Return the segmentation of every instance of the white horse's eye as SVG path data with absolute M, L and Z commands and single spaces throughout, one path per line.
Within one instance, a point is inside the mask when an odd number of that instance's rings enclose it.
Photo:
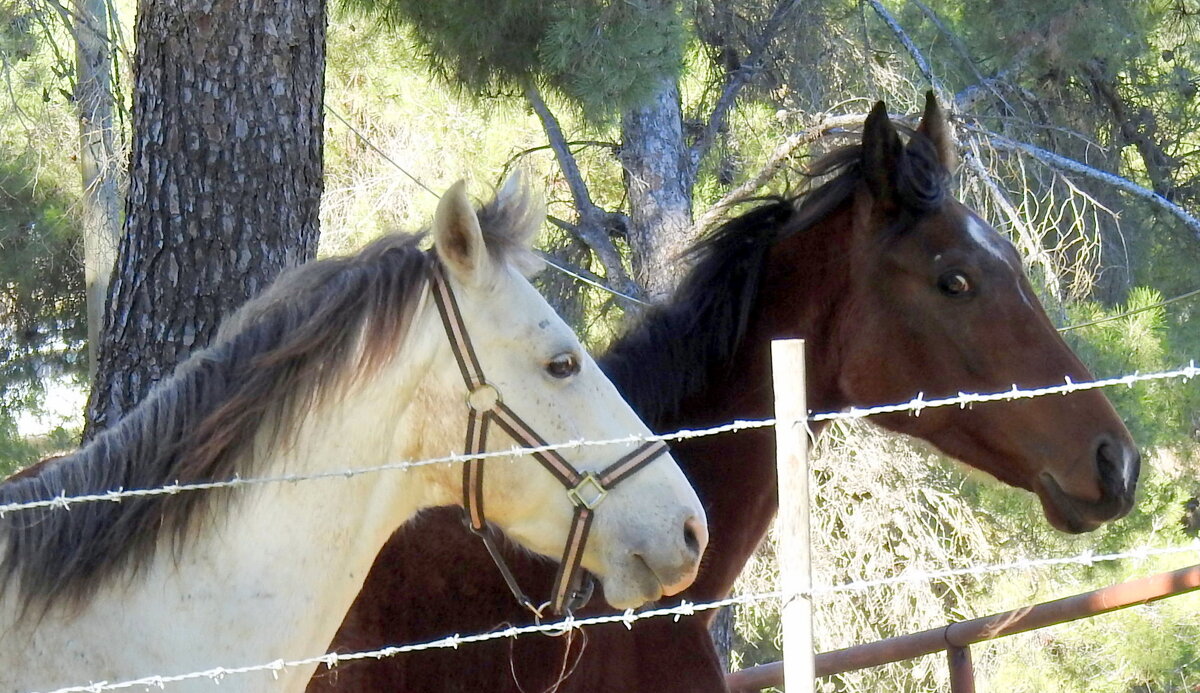
M 546 371 L 555 378 L 564 379 L 575 375 L 580 371 L 581 365 L 579 360 L 574 353 L 566 352 L 553 357 L 546 365 Z

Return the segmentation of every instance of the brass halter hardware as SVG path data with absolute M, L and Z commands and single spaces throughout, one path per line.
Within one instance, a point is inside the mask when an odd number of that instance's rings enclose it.
M 613 487 L 666 452 L 669 448 L 663 441 L 652 441 L 643 444 L 599 473 L 581 473 L 555 450 L 529 453 L 562 484 L 575 509 L 549 606 L 557 614 L 567 614 L 586 603 L 592 590 L 581 588 L 582 575 L 581 561 L 595 510 Z M 485 452 L 489 424 L 495 423 L 521 445 L 530 448 L 543 447 L 548 444 L 505 403 L 499 390 L 485 379 L 455 298 L 439 261 L 433 260 L 431 268 L 433 297 L 467 389 L 466 404 L 468 419 L 465 449 L 467 456 Z M 487 528 L 482 495 L 483 459 L 476 457 L 465 462 L 463 476 L 465 521 L 469 528 L 480 537 L 517 601 L 540 619 L 545 605 L 536 606 L 521 590 Z

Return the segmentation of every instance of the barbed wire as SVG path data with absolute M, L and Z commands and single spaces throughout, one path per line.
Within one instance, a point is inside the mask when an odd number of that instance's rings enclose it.
M 237 667 L 220 667 L 174 675 L 155 675 L 114 683 L 105 681 L 56 689 L 45 693 L 95 693 L 139 687 L 165 688 L 167 684 L 207 678 L 217 683 L 227 676 L 266 672 L 276 675 L 287 669 L 322 664 L 332 669 L 341 663 L 369 659 L 382 660 L 406 653 L 438 649 L 456 649 L 464 645 L 536 634 L 558 635 L 592 626 L 620 623 L 631 629 L 635 622 L 657 618 L 673 617 L 676 622 L 685 617 L 720 608 L 780 599 L 812 598 L 825 595 L 906 583 L 925 582 L 948 578 L 1072 564 L 1090 566 L 1102 562 L 1140 560 L 1183 553 L 1200 552 L 1200 540 L 1187 545 L 1167 547 L 1145 547 L 1116 553 L 1098 554 L 1088 551 L 1075 556 L 1054 558 L 1024 559 L 997 564 L 933 571 L 907 571 L 892 577 L 847 582 L 796 592 L 771 591 L 740 595 L 708 602 L 696 603 L 684 601 L 679 605 L 635 612 L 632 608 L 621 613 L 582 618 L 568 617 L 558 622 L 518 626 L 468 635 L 454 634 L 424 642 L 346 653 L 331 652 L 315 656 L 291 660 L 279 659 L 260 664 Z
M 925 400 L 923 391 L 907 403 L 860 408 L 852 406 L 843 411 L 809 415 L 808 420 L 812 422 L 857 419 L 879 414 L 909 412 L 916 416 L 926 409 L 958 405 L 961 409 L 977 403 L 1028 399 L 1055 394 L 1065 395 L 1070 393 L 1123 385 L 1130 386 L 1143 382 L 1182 378 L 1186 381 L 1200 375 L 1200 370 L 1192 360 L 1187 366 L 1171 370 L 1145 374 L 1136 373 L 1112 378 L 1076 383 L 1068 376 L 1064 377 L 1064 384 L 1026 390 L 1021 390 L 1014 384 L 1010 390 L 991 393 L 960 393 L 953 397 Z
M 0 519 L 10 512 L 44 508 L 69 509 L 72 505 L 91 502 L 119 502 L 127 498 L 162 496 L 202 490 L 226 489 L 276 483 L 292 483 L 311 480 L 347 478 L 386 471 L 401 471 L 424 466 L 465 462 L 472 459 L 506 458 L 540 452 L 663 441 L 669 442 L 770 427 L 802 423 L 797 419 L 736 420 L 727 424 L 701 429 L 682 429 L 671 433 L 636 435 L 604 440 L 576 440 L 527 448 L 517 447 L 472 455 L 452 454 L 424 460 L 387 463 L 374 466 L 309 473 L 247 478 L 236 477 L 222 481 L 178 483 L 145 489 L 115 489 L 100 493 L 67 496 L 65 492 L 53 498 L 0 505 Z M 926 409 L 954 406 L 964 408 L 979 403 L 1025 399 L 1090 390 L 1121 385 L 1132 386 L 1136 383 L 1181 378 L 1189 380 L 1200 375 L 1200 370 L 1192 360 L 1187 366 L 1167 371 L 1143 374 L 1138 373 L 1100 380 L 1076 383 L 1066 376 L 1064 384 L 1021 391 L 1015 384 L 1010 390 L 991 393 L 961 393 L 952 397 L 925 400 L 923 392 L 908 402 L 862 408 L 853 406 L 843 411 L 811 414 L 805 420 L 812 422 L 861 419 L 880 414 L 908 412 L 917 417 Z

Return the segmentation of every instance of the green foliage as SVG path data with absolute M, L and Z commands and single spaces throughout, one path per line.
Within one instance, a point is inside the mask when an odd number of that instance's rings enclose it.
M 425 0 L 346 0 L 343 5 L 392 27 L 409 29 L 418 42 L 430 67 L 448 82 L 478 96 L 520 94 L 526 84 L 539 83 L 553 88 L 594 122 L 602 122 L 619 113 L 621 109 L 644 102 L 663 77 L 677 77 L 682 67 L 683 20 L 673 3 L 642 0 L 612 2 L 567 0 L 466 0 L 462 2 L 429 2 Z
M 1072 70 L 1081 63 L 1101 57 L 1116 63 L 1143 52 L 1146 48 L 1145 37 L 1166 3 L 1155 1 L 1128 2 L 1124 0 L 1105 0 L 1082 2 L 1078 0 L 1045 0 L 1038 2 L 1019 0 L 987 0 L 968 5 L 960 3 L 940 3 L 945 10 L 960 15 L 969 38 L 984 55 L 1010 58 L 1033 43 L 1039 46 L 1037 61 L 1047 69 Z
M 0 289 L 0 334 L 3 338 L 0 354 L 0 380 L 10 388 L 21 384 L 29 386 L 50 373 L 69 371 L 78 368 L 85 331 L 82 300 L 82 272 L 75 251 L 77 233 L 66 213 L 65 201 L 53 188 L 37 186 L 27 175 L 31 162 L 23 157 L 3 157 L 4 164 L 0 168 Z
M 78 145 L 74 108 L 70 101 L 69 65 L 58 48 L 61 30 L 51 9 L 11 3 L 0 6 L 0 76 L 6 85 L 0 103 L 0 475 L 35 459 L 49 447 L 61 447 L 62 441 L 28 441 L 18 435 L 16 422 L 20 414 L 38 408 L 47 378 L 73 378 L 86 369 L 84 354 L 86 332 L 82 266 L 77 247 L 79 239 L 75 210 L 79 175 L 72 153 Z
M 11 412 L 0 408 L 0 479 L 4 478 L 35 459 L 37 452 L 33 444 L 26 440 L 18 434 L 15 420 Z
M 1164 298 L 1159 291 L 1145 287 L 1137 287 L 1130 291 L 1126 304 L 1107 309 L 1095 302 L 1084 302 L 1068 307 L 1072 323 L 1085 323 L 1128 312 L 1128 316 L 1083 327 L 1067 334 L 1075 351 L 1101 376 L 1166 370 L 1181 365 L 1181 357 L 1173 354 L 1168 337 L 1165 307 L 1157 306 Z M 1184 405 L 1189 392 L 1194 393 L 1197 384 L 1175 380 L 1143 383 L 1130 388 L 1112 388 L 1106 392 L 1125 419 L 1136 440 L 1144 447 L 1156 447 L 1182 443 L 1190 438 L 1189 422 Z

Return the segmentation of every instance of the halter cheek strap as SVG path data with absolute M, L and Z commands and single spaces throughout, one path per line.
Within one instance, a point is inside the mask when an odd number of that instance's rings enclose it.
M 580 472 L 555 450 L 540 450 L 529 453 L 564 486 L 568 498 L 575 510 L 549 604 L 555 613 L 564 614 L 582 606 L 590 595 L 590 589 L 581 590 L 581 562 L 596 508 L 613 487 L 666 452 L 668 447 L 663 441 L 651 441 L 643 444 L 597 474 Z M 498 389 L 486 381 L 469 337 L 456 300 L 446 279 L 440 262 L 433 262 L 432 274 L 433 296 L 468 391 L 466 400 L 468 415 L 465 449 L 467 455 L 478 455 L 486 450 L 489 425 L 494 423 L 521 445 L 530 448 L 544 447 L 548 444 L 505 403 Z M 463 472 L 464 513 L 467 526 L 480 537 L 517 601 L 540 617 L 542 608 L 535 605 L 520 588 L 487 527 L 483 503 L 483 459 L 475 457 L 466 462 Z

